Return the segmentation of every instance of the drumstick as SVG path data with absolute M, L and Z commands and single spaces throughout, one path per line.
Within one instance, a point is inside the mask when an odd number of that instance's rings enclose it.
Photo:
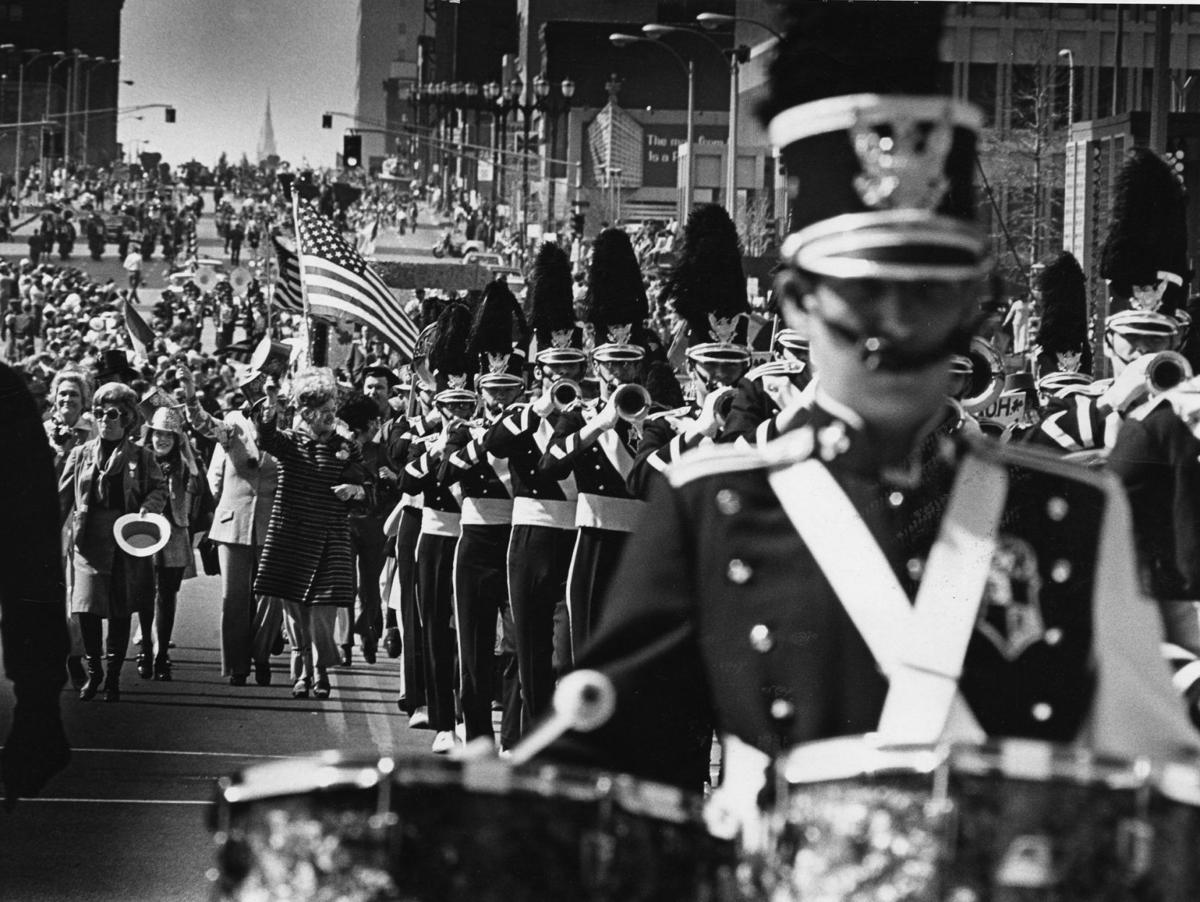
M 570 729 L 587 732 L 598 728 L 609 720 L 616 707 L 616 691 L 611 681 L 605 674 L 595 670 L 576 670 L 561 678 L 554 694 L 551 714 L 512 750 L 510 761 L 513 766 L 526 763 Z

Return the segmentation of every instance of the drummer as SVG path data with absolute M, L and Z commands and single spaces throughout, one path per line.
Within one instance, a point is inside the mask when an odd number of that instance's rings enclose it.
M 616 687 L 616 714 L 593 734 L 569 734 L 552 751 L 557 756 L 696 788 L 708 777 L 707 745 L 714 729 L 762 757 L 806 741 L 877 731 L 885 742 L 921 743 L 1009 736 L 1082 744 L 1111 754 L 1168 756 L 1197 743 L 1160 651 L 1157 610 L 1139 593 L 1126 500 L 1115 480 L 1016 447 L 951 433 L 957 417 L 947 399 L 951 356 L 966 352 L 989 267 L 972 188 L 980 111 L 935 93 L 942 10 L 939 4 L 793 4 L 784 15 L 788 33 L 773 64 L 763 115 L 791 179 L 792 212 L 777 290 L 789 326 L 807 325 L 812 363 L 821 376 L 812 402 L 780 437 L 753 450 L 726 446 L 695 453 L 668 470 L 614 578 L 602 622 L 577 664 L 606 672 Z

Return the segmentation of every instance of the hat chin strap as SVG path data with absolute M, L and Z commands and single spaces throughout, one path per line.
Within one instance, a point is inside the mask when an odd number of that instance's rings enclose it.
M 863 364 L 868 370 L 901 373 L 924 369 L 959 352 L 958 348 L 968 346 L 972 332 L 969 328 L 960 327 L 951 332 L 941 344 L 930 349 L 918 352 L 906 351 L 892 339 L 875 335 L 831 321 L 821 315 L 822 322 L 842 343 L 855 347 Z

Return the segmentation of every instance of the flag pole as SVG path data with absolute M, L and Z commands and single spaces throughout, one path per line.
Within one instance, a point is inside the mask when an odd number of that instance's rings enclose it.
M 296 182 L 291 185 L 293 223 L 296 240 L 297 263 L 299 272 L 305 329 L 305 346 L 303 350 L 302 360 L 305 367 L 312 367 L 312 321 L 305 274 L 303 245 L 299 221 L 299 196 Z

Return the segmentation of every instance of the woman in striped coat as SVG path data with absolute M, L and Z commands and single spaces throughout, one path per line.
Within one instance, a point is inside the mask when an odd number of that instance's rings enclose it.
M 334 635 L 337 607 L 351 607 L 356 593 L 348 518 L 349 503 L 366 500 L 366 474 L 358 446 L 335 433 L 336 384 L 329 370 L 311 370 L 298 374 L 292 384 L 292 398 L 296 411 L 292 430 L 280 430 L 277 423 L 276 388 L 268 386 L 266 401 L 256 408 L 260 449 L 275 456 L 280 474 L 255 586 L 257 595 L 279 598 L 283 604 L 292 651 L 293 697 L 328 698 L 331 688 L 326 668 L 340 659 Z

